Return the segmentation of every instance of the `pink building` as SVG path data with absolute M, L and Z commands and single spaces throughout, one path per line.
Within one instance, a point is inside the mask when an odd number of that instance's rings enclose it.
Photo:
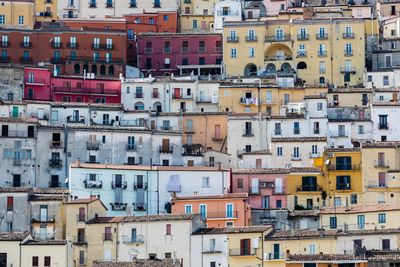
M 222 43 L 222 34 L 204 33 L 142 33 L 137 35 L 138 57 L 138 66 L 145 75 L 152 74 L 152 75 L 189 74 L 193 71 L 195 75 L 218 75 L 222 73 L 222 60 L 223 56 Z
M 217 228 L 235 226 L 246 226 L 250 225 L 251 215 L 251 208 L 247 203 L 248 193 L 231 193 L 231 194 L 200 196 L 182 196 L 173 198 L 172 203 L 172 214 L 188 214 L 195 213 L 201 214 L 204 219 L 206 219 L 207 227 L 215 227 Z
M 231 193 L 248 193 L 249 195 L 248 202 L 252 208 L 263 208 L 267 209 L 286 208 L 286 200 L 285 189 L 286 177 L 289 173 L 289 169 L 237 169 L 232 171 Z
M 27 67 L 25 69 L 24 94 L 24 99 L 30 100 L 71 102 L 116 103 L 121 103 L 121 81 L 118 79 L 106 79 L 86 78 L 79 76 L 53 76 L 51 69 L 41 68 L 35 68 Z

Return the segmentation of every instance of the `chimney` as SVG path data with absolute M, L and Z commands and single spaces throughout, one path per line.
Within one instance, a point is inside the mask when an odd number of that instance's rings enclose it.
M 76 166 L 78 167 L 82 166 L 80 165 L 81 161 L 80 163 L 80 158 L 78 157 L 76 161 Z
M 90 199 L 92 200 L 97 199 L 97 196 L 95 195 L 90 195 Z

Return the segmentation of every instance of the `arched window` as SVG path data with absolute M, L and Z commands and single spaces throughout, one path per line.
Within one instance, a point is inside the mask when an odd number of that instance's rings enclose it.
M 91 72 L 97 75 L 97 65 L 92 65 Z
M 112 66 L 109 66 L 109 73 L 107 73 L 111 76 L 114 76 L 114 66 L 110 65 Z
M 136 102 L 134 107 L 136 111 L 137 110 L 144 110 L 144 104 L 141 102 Z
M 325 82 L 325 78 L 324 77 L 320 77 L 319 79 L 319 83 L 322 84 L 326 83 Z
M 105 65 L 101 65 L 100 68 L 100 75 L 106 75 L 106 66 Z

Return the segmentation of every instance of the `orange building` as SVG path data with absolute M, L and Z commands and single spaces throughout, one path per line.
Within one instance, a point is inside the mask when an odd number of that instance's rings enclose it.
M 235 226 L 249 226 L 251 218 L 251 207 L 247 204 L 248 193 L 233 193 L 231 194 L 200 196 L 174 197 L 172 201 L 172 214 L 184 214 L 199 213 L 206 219 L 207 227 L 210 228 L 215 227 L 217 228 Z

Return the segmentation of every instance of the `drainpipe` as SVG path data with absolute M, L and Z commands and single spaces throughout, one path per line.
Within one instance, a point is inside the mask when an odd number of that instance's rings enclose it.
M 159 208 L 160 203 L 159 202 L 159 170 L 157 169 L 156 173 L 157 171 L 157 214 L 158 214 L 160 213 Z
M 65 172 L 65 178 L 69 178 L 68 175 L 68 165 L 69 165 L 67 161 L 68 161 L 67 150 L 68 152 L 68 133 L 69 135 L 67 124 L 65 124 L 64 129 L 64 159 L 65 164 L 64 168 Z M 65 184 L 65 180 L 64 178 L 64 182 Z M 68 182 L 69 183 L 70 183 L 69 179 Z

